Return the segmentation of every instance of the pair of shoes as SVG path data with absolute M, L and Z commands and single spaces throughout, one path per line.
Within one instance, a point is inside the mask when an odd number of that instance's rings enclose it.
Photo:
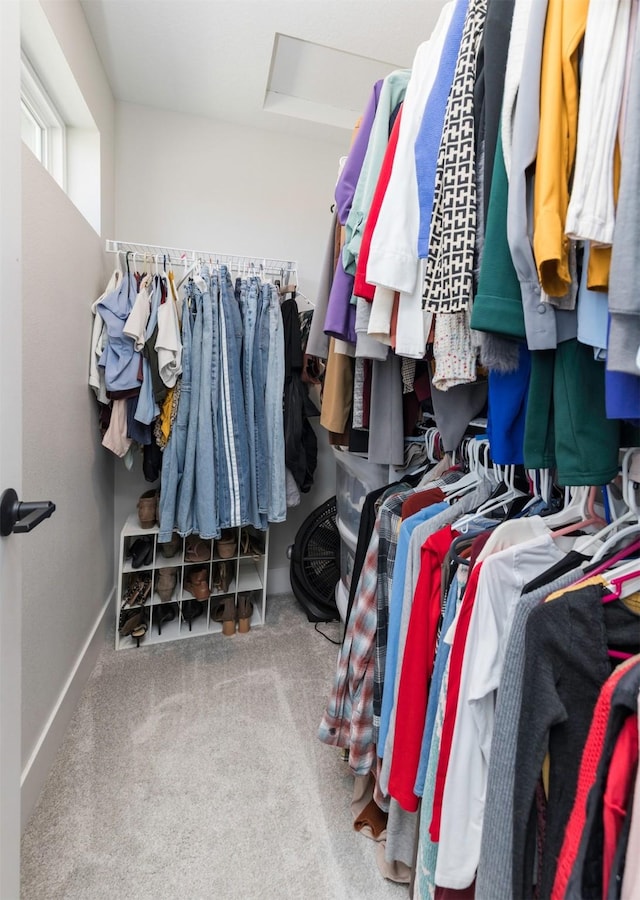
M 216 556 L 222 559 L 230 559 L 236 555 L 237 547 L 236 529 L 228 528 L 230 529 L 222 529 L 221 536 L 220 538 L 216 540 Z
M 265 554 L 265 538 L 255 531 L 244 527 L 241 532 L 241 554 L 244 556 L 250 556 L 257 561 Z
M 170 541 L 168 542 L 159 542 L 158 547 L 159 553 L 166 558 L 173 558 L 180 552 L 182 545 L 182 540 L 179 534 L 174 532 Z
M 143 566 L 150 566 L 153 562 L 153 538 L 149 537 L 140 537 L 133 542 L 129 549 L 129 555 L 132 560 L 132 566 L 137 569 Z
M 192 594 L 198 600 L 203 600 L 208 598 L 211 593 L 208 581 L 208 567 L 195 567 L 187 570 L 185 577 L 184 586 L 185 590 Z
M 158 634 L 162 635 L 162 625 L 167 622 L 175 620 L 177 609 L 177 605 L 172 603 L 170 604 L 156 607 L 154 611 L 154 618 L 157 624 L 158 630 Z
M 203 539 L 198 535 L 190 535 L 185 542 L 185 562 L 204 562 L 210 560 L 211 556 L 211 541 Z
M 221 598 L 217 601 L 212 601 L 211 614 L 211 620 L 222 623 L 222 633 L 226 636 L 231 636 L 235 634 L 236 626 L 236 616 L 234 596 L 230 595 Z
M 253 611 L 253 605 L 250 592 L 244 592 L 238 594 L 235 600 L 232 594 L 212 602 L 211 619 L 222 624 L 222 633 L 226 636 L 231 636 L 235 634 L 237 621 L 238 633 L 249 633 L 251 618 Z
M 157 490 L 153 489 L 143 493 L 137 501 L 137 509 L 140 526 L 144 529 L 153 528 L 157 522 L 158 504 L 158 494 Z
M 220 561 L 213 564 L 212 575 L 212 583 L 213 591 L 227 593 L 233 580 L 234 572 L 234 564 L 228 561 Z
M 126 586 L 122 602 L 123 607 L 129 607 L 143 605 L 149 597 L 151 591 L 152 579 L 151 573 L 145 573 L 136 575 L 130 578 Z
M 182 602 L 182 613 L 183 619 L 187 621 L 189 626 L 189 631 L 192 631 L 192 621 L 204 613 L 203 605 L 198 599 L 188 599 Z
M 123 611 L 120 618 L 119 634 L 124 637 L 130 636 L 137 641 L 139 647 L 140 640 L 146 633 L 148 629 L 148 617 L 146 609 Z
M 158 569 L 158 576 L 156 580 L 155 590 L 163 603 L 171 602 L 177 581 L 177 567 L 164 567 Z

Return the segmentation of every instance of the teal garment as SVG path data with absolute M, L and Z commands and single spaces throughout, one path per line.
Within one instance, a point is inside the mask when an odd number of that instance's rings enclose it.
M 449 654 L 441 684 L 428 758 L 422 803 L 420 809 L 419 836 L 415 872 L 415 895 L 423 900 L 432 900 L 435 896 L 435 878 L 438 850 L 438 844 L 431 840 L 429 830 L 432 814 L 446 703 L 451 655 Z M 462 590 L 458 595 L 456 603 L 456 613 L 461 604 L 463 596 Z
M 404 98 L 412 70 L 396 70 L 385 78 L 382 87 L 365 157 L 363 162 L 345 229 L 345 241 L 342 253 L 343 268 L 347 274 L 355 275 L 357 260 L 359 253 L 364 229 L 389 139 L 389 124 L 393 111 Z
M 563 486 L 605 485 L 618 474 L 618 450 L 621 445 L 620 421 L 607 419 L 605 405 L 605 364 L 594 359 L 592 348 L 573 339 L 559 344 L 556 350 L 533 351 L 525 430 L 524 463 L 527 468 L 544 468 L 557 467 L 558 483 Z
M 471 328 L 478 331 L 495 333 L 512 340 L 524 341 L 526 336 L 521 287 L 513 264 L 507 236 L 508 183 L 503 154 L 501 131 L 499 130 L 496 148 L 485 234 L 484 248 L 477 293 L 473 306 L 470 324 Z

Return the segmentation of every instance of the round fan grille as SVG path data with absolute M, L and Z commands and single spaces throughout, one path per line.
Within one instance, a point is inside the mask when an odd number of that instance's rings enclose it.
M 307 517 L 298 531 L 292 551 L 290 573 L 291 586 L 295 596 L 304 608 L 310 621 L 332 621 L 339 618 L 334 596 L 336 586 L 340 578 L 340 538 L 336 523 L 336 498 L 332 497 L 315 510 Z

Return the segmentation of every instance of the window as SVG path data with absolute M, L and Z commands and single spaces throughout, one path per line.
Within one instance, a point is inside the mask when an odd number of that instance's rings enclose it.
M 63 190 L 66 190 L 66 130 L 65 123 L 27 57 L 23 53 L 22 58 L 21 87 L 21 128 L 23 140 L 42 164 L 47 169 Z

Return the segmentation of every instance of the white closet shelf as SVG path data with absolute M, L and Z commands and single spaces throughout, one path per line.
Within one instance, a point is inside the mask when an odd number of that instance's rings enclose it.
M 237 593 L 251 592 L 253 605 L 251 626 L 264 625 L 266 613 L 266 573 L 268 554 L 268 532 L 265 536 L 264 553 L 257 556 L 241 553 L 242 528 L 236 528 L 236 552 L 232 557 L 222 559 L 215 553 L 213 540 L 211 558 L 204 561 L 185 560 L 185 540 L 180 538 L 180 551 L 172 558 L 163 557 L 158 548 L 159 526 L 143 529 L 140 525 L 136 514 L 128 517 L 121 531 L 118 583 L 116 602 L 116 650 L 138 647 L 136 639 L 119 634 L 118 627 L 128 586 L 140 577 L 151 581 L 151 589 L 144 604 L 135 604 L 123 610 L 146 611 L 148 626 L 147 633 L 140 641 L 140 646 L 205 635 L 216 634 L 222 631 L 222 624 L 212 618 L 221 597 L 232 596 L 237 607 Z M 185 576 L 194 568 L 205 568 L 210 594 L 200 602 L 200 614 L 189 622 L 183 613 L 189 608 L 184 605 L 195 598 L 185 587 Z M 133 543 L 142 536 L 151 538 L 153 549 L 151 563 L 135 568 L 128 554 Z M 175 568 L 176 584 L 170 601 L 162 601 L 156 590 L 159 569 Z M 226 593 L 213 588 L 217 566 L 222 562 L 231 567 L 232 579 Z M 170 621 L 160 622 L 160 615 L 169 606 L 173 606 L 175 618 Z

